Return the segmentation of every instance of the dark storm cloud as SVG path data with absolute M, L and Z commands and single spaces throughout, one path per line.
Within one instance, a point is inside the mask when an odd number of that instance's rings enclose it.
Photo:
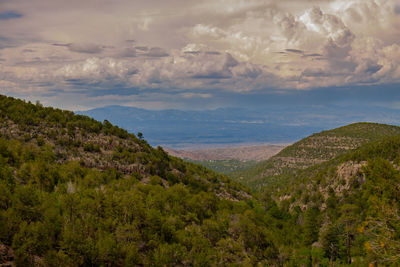
M 23 17 L 24 16 L 20 13 L 12 11 L 7 11 L 9 12 L 1 12 L 0 15 L 0 20 L 8 20 L 15 19 Z
M 375 63 L 371 63 L 373 64 L 368 65 L 366 69 L 365 70 L 366 73 L 373 74 L 377 72 L 382 69 L 383 66 Z
M 126 57 L 128 58 L 132 57 L 136 57 L 136 49 L 134 48 L 127 48 L 123 49 L 119 55 L 122 57 Z
M 206 51 L 205 54 L 212 55 L 221 55 L 221 52 L 215 51 Z
M 302 72 L 301 76 L 310 77 L 328 77 L 332 75 L 332 74 L 321 69 L 306 69 Z
M 148 52 L 144 54 L 145 56 L 152 57 L 166 57 L 170 55 L 163 49 L 158 47 L 152 47 L 152 49 L 151 47 L 149 51 L 148 49 Z
M 398 15 L 400 14 L 400 4 L 396 4 L 394 8 L 394 13 Z
M 302 54 L 305 53 L 301 50 L 295 49 L 285 49 L 286 52 L 289 52 L 297 54 Z
M 231 77 L 231 74 L 223 71 L 217 72 L 210 71 L 210 72 L 203 73 L 199 74 L 201 73 L 192 76 L 192 78 L 197 79 L 227 79 Z
M 317 53 L 313 53 L 309 54 L 303 54 L 303 57 L 321 57 L 324 55 Z
M 141 51 L 147 51 L 150 49 L 146 46 L 136 46 L 135 49 Z

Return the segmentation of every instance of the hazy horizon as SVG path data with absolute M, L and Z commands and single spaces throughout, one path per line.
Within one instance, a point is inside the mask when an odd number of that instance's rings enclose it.
M 228 1 L 140 1 L 77 1 L 45 0 L 38 2 L 23 0 L 3 0 L 0 4 L 0 93 L 74 111 L 114 105 L 122 105 L 148 109 L 205 110 L 228 107 L 262 108 L 268 105 L 278 105 L 282 107 L 338 104 L 345 108 L 353 106 L 400 108 L 400 4 L 394 0 L 324 0 L 278 1 L 274 0 Z
M 320 0 L 280 1 L 274 0 L 228 1 L 135 1 L 121 0 L 77 1 L 45 0 L 38 2 L 23 0 L 2 0 L 0 5 L 0 93 L 55 107 L 91 115 L 100 120 L 106 119 L 135 133 L 142 131 L 151 144 L 219 144 L 292 142 L 315 132 L 361 121 L 379 122 L 400 125 L 400 4 L 395 0 Z M 139 107 L 142 118 L 126 111 L 110 110 L 110 106 Z M 109 109 L 107 113 L 101 115 L 101 109 Z

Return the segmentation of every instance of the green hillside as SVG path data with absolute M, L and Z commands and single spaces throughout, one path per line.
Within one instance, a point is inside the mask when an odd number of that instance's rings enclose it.
M 235 172 L 254 166 L 258 163 L 257 162 L 252 160 L 246 161 L 237 160 L 233 159 L 229 160 L 196 160 L 184 159 L 187 161 L 192 162 L 196 164 L 201 165 L 205 167 L 218 173 L 229 175 Z
M 240 184 L 200 166 L 170 156 L 160 148 L 154 149 L 144 141 L 106 121 L 102 123 L 84 116 L 76 116 L 72 112 L 59 110 L 0 96 L 0 266 L 350 266 L 367 266 L 372 263 L 381 266 L 398 266 L 400 262 L 400 136 L 396 136 L 397 127 L 374 124 L 356 124 L 311 136 L 324 138 L 303 140 L 287 150 L 283 155 L 304 155 L 307 146 L 312 148 L 307 155 L 320 158 L 327 153 L 314 152 L 316 144 L 324 143 L 325 151 L 336 151 L 337 156 L 306 168 L 296 168 L 296 179 L 281 185 L 279 191 L 253 193 Z M 360 136 L 348 129 L 359 129 Z M 337 145 L 331 140 L 346 140 Z
M 314 166 L 298 172 L 296 180 L 278 193 L 279 203 L 293 212 L 301 212 L 304 220 L 303 229 L 304 238 L 311 244 L 311 250 L 317 251 L 322 250 L 325 256 L 329 256 L 333 260 L 338 258 L 347 259 L 343 262 L 358 266 L 367 266 L 357 261 L 363 258 L 377 266 L 398 266 L 400 262 L 400 145 L 400 136 L 394 136 L 363 145 L 357 150 L 348 152 L 329 161 Z
M 391 136 L 400 135 L 400 127 L 382 124 L 372 123 L 356 123 L 334 129 L 314 134 L 295 143 L 285 148 L 281 152 L 267 160 L 256 165 L 233 173 L 231 176 L 236 180 L 256 190 L 264 190 L 267 188 L 273 190 L 277 190 L 281 185 L 285 185 L 295 178 L 298 171 L 334 158 L 348 151 L 354 150 L 363 144 L 376 140 Z
M 279 262 L 279 247 L 284 243 L 277 237 L 284 236 L 283 223 L 268 212 L 269 207 L 278 207 L 272 202 L 267 206 L 255 200 L 243 186 L 204 168 L 167 155 L 161 148 L 154 149 L 145 142 L 106 121 L 101 123 L 87 117 L 75 115 L 71 112 L 36 105 L 0 95 L 0 264 L 15 263 L 19 266 L 191 266 L 272 264 Z

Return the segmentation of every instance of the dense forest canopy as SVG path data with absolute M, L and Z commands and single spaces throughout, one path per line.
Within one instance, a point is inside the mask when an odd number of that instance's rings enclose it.
M 276 192 L 296 178 L 299 171 L 323 162 L 328 161 L 345 153 L 356 149 L 362 145 L 370 142 L 400 135 L 400 127 L 396 126 L 376 123 L 369 123 L 363 122 L 361 123 L 355 123 L 334 129 L 316 133 L 293 144 L 286 147 L 276 155 L 267 160 L 237 171 L 233 172 L 231 176 L 235 179 L 255 190 L 262 191 L 268 188 Z
M 400 263 L 399 227 L 400 189 L 400 136 L 376 138 L 330 159 L 299 171 L 290 182 L 282 185 L 279 192 L 264 191 L 255 193 L 225 176 L 217 174 L 203 167 L 169 156 L 161 147 L 153 148 L 140 138 L 106 121 L 102 123 L 84 116 L 78 116 L 70 112 L 30 103 L 0 95 L 0 264 L 13 263 L 19 266 L 344 266 L 350 264 L 362 267 L 374 262 L 380 265 L 395 266 Z
M 279 249 L 275 241 L 277 237 L 273 231 L 279 223 L 278 219 L 266 212 L 267 208 L 278 209 L 273 201 L 268 207 L 263 206 L 252 197 L 247 189 L 224 176 L 218 175 L 201 167 L 169 156 L 160 148 L 154 149 L 144 141 L 107 122 L 101 123 L 84 116 L 77 116 L 70 112 L 41 106 L 2 96 L 0 100 L 1 120 L 0 157 L 0 242 L 5 246 L 12 249 L 17 265 L 66 265 L 70 266 L 81 265 L 157 265 L 211 265 L 271 263 L 276 261 Z

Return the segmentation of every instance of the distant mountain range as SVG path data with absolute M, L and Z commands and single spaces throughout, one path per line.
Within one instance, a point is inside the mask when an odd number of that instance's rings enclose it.
M 213 110 L 197 111 L 165 110 L 148 110 L 123 106 L 108 106 L 85 111 L 76 112 L 80 114 L 87 115 L 101 121 L 107 120 L 134 133 L 142 132 L 150 144 L 154 146 L 161 145 L 174 148 L 179 148 L 204 144 L 239 144 L 280 143 L 290 143 L 305 137 L 313 133 L 360 121 L 376 122 L 400 125 L 400 114 L 398 110 L 381 107 L 349 106 L 330 105 L 326 106 L 309 106 L 295 105 L 290 107 L 274 106 L 268 106 L 263 109 L 233 108 L 221 108 Z

